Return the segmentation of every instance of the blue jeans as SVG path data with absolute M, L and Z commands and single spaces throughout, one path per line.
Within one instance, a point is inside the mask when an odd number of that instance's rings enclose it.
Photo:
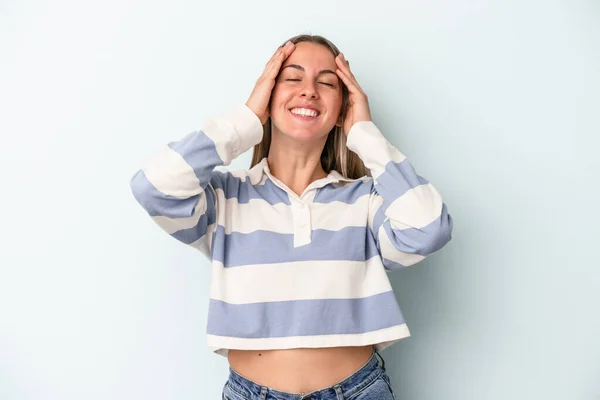
M 385 370 L 385 362 L 382 356 L 374 349 L 372 356 L 364 365 L 347 378 L 329 387 L 303 394 L 280 391 L 261 385 L 242 376 L 230 367 L 230 375 L 223 389 L 222 400 L 375 400 L 396 400 L 390 383 L 390 379 Z M 381 359 L 381 366 L 376 356 Z

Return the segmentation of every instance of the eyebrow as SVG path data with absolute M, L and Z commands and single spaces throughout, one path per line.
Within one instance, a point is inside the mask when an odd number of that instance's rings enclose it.
M 297 69 L 302 71 L 306 71 L 305 70 L 302 66 L 295 64 L 290 64 L 280 69 L 282 70 L 289 67 Z M 326 69 L 327 70 L 321 70 L 318 74 L 318 75 L 327 74 L 333 74 L 337 76 L 337 75 L 334 71 Z

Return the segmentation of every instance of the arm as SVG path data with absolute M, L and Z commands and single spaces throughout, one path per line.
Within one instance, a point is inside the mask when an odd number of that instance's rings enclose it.
M 439 193 L 432 184 L 417 174 L 407 158 L 388 142 L 372 121 L 361 121 L 354 124 L 348 133 L 347 140 L 347 147 L 358 155 L 371 172 L 374 183 L 369 203 L 369 226 L 377 242 L 377 246 L 383 259 L 385 268 L 389 270 L 403 268 L 414 264 L 440 249 L 451 240 L 453 221 Z
M 135 173 L 130 181 L 130 186 L 135 198 L 159 226 L 176 239 L 198 249 L 210 259 L 212 233 L 216 228 L 217 211 L 225 206 L 225 193 L 218 194 L 217 187 L 225 191 L 225 186 L 221 180 L 222 175 L 214 167 L 230 165 L 233 159 L 251 148 L 262 140 L 263 132 L 262 125 L 258 117 L 246 105 L 242 105 L 220 116 L 208 120 L 203 129 L 189 133 L 179 141 L 169 143 L 157 154 L 146 162 L 145 166 Z

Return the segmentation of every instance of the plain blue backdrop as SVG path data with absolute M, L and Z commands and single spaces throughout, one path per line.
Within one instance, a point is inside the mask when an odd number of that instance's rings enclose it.
M 160 230 L 133 199 L 128 180 L 147 158 L 167 143 L 201 127 L 206 118 L 246 101 L 272 52 L 287 38 L 303 32 L 324 35 L 340 47 L 369 98 L 374 121 L 386 136 L 441 193 L 454 220 L 453 240 L 441 251 L 413 267 L 389 274 L 412 335 L 382 352 L 397 395 L 402 400 L 600 399 L 600 264 L 598 260 L 599 216 L 600 6 L 595 1 L 374 1 L 282 2 L 102 1 L 4 1 L 0 5 L 0 169 L 3 242 L 0 253 L 0 396 L 3 400 L 218 399 L 227 376 L 227 360 L 211 352 L 204 342 L 211 268 L 198 252 L 179 243 Z M 250 152 L 236 159 L 231 168 L 248 168 Z

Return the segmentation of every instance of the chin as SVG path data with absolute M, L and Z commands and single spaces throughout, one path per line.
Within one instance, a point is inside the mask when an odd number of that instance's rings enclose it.
M 298 139 L 308 140 L 315 139 L 327 136 L 330 130 L 328 130 L 325 132 L 321 132 L 321 130 L 314 128 L 285 127 L 284 129 L 280 130 L 284 135 Z
M 321 126 L 309 126 L 303 127 L 296 124 L 292 122 L 285 121 L 284 123 L 280 124 L 273 120 L 273 125 L 283 134 L 290 137 L 307 140 L 308 139 L 314 139 L 324 137 L 326 137 L 329 133 L 335 126 L 334 124 L 329 128 Z

